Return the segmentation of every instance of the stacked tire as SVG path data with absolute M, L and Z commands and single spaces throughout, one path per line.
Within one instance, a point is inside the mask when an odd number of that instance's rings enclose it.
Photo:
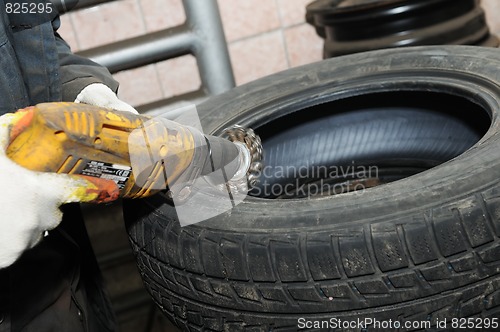
M 315 27 L 318 35 L 325 39 L 324 48 L 324 58 L 372 50 L 396 47 L 426 45 L 469 45 L 498 47 L 499 42 L 498 38 L 490 34 L 483 10 L 478 0 L 463 0 L 459 1 L 451 0 L 317 0 L 307 6 L 306 20 Z
M 228 212 L 194 225 L 180 227 L 175 208 L 165 194 L 159 194 L 147 199 L 124 202 L 124 214 L 130 239 L 145 286 L 159 307 L 177 326 L 186 331 L 275 331 L 318 330 L 371 331 L 376 320 L 384 330 L 448 330 L 473 322 L 475 327 L 498 327 L 500 307 L 500 55 L 497 49 L 462 46 L 410 47 L 369 52 L 340 57 L 293 69 L 252 82 L 210 99 L 198 107 L 204 129 L 210 134 L 220 135 L 227 126 L 238 124 L 254 128 L 263 140 L 266 166 L 276 170 L 281 166 L 313 168 L 343 165 L 377 166 L 381 173 L 368 179 L 345 177 L 339 181 L 363 183 L 366 190 L 334 192 L 307 197 L 254 194 Z M 298 179 L 309 184 L 319 180 L 302 174 L 282 176 L 271 170 L 262 174 L 261 183 L 285 185 Z

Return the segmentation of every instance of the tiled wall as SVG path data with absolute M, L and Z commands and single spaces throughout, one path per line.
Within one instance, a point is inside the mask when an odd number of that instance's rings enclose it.
M 318 37 L 312 27 L 305 23 L 305 6 L 314 0 L 218 0 L 236 82 L 239 85 L 269 74 L 299 65 L 321 60 L 323 40 Z M 136 36 L 181 24 L 185 19 L 181 0 L 118 0 L 96 7 L 82 10 L 63 16 L 60 33 L 69 43 L 75 51 L 81 50 Z M 116 74 L 116 79 L 121 82 L 120 97 L 135 106 L 197 89 L 201 85 L 193 56 L 183 57 Z M 492 32 L 500 35 L 500 0 L 482 0 Z
M 480 0 L 482 1 L 482 5 L 486 13 L 487 20 L 491 31 L 498 36 L 500 36 L 500 1 L 498 0 Z

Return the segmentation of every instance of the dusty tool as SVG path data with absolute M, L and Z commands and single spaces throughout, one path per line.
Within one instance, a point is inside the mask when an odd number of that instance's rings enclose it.
M 200 176 L 205 176 L 213 185 L 234 190 L 249 190 L 255 183 L 256 174 L 261 167 L 262 147 L 260 140 L 251 130 L 239 127 L 225 129 L 229 139 L 202 134 L 199 130 L 162 118 L 155 118 L 75 103 L 44 103 L 17 111 L 26 114 L 12 127 L 10 143 L 7 149 L 7 155 L 18 164 L 32 170 L 80 175 L 86 177 L 113 180 L 119 189 L 119 194 L 99 199 L 102 201 L 110 201 L 119 197 L 130 198 L 139 198 L 148 196 L 163 190 L 169 190 L 169 196 L 185 198 L 187 186 Z

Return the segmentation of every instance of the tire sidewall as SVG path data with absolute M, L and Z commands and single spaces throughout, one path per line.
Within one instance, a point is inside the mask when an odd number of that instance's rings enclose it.
M 444 46 L 440 47 L 419 47 L 369 52 L 331 59 L 279 73 L 234 89 L 227 93 L 217 96 L 197 107 L 205 133 L 218 135 L 228 125 L 237 123 L 246 126 L 258 126 L 281 116 L 289 114 L 311 105 L 374 92 L 424 90 L 460 94 L 474 102 L 479 103 L 490 111 L 492 122 L 490 129 L 478 143 L 461 155 L 439 166 L 414 176 L 389 184 L 367 190 L 362 193 L 353 193 L 317 199 L 268 200 L 249 197 L 235 208 L 228 212 L 193 226 L 198 227 L 253 232 L 265 229 L 299 229 L 341 225 L 376 218 L 380 212 L 384 215 L 430 207 L 445 197 L 452 201 L 490 184 L 496 179 L 495 173 L 499 166 L 499 155 L 493 147 L 499 144 L 498 117 L 500 90 L 496 83 L 500 66 L 498 51 L 484 48 L 461 46 Z

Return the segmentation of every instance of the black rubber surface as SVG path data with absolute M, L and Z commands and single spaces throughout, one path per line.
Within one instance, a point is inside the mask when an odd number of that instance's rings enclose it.
M 325 58 L 365 51 L 404 46 L 431 45 L 472 45 L 498 47 L 499 43 L 498 39 L 490 34 L 484 12 L 478 0 L 379 0 L 375 1 L 325 0 L 318 0 L 308 4 L 306 18 L 307 22 L 314 26 L 319 36 L 325 39 L 324 50 Z
M 449 118 L 454 124 L 449 132 L 456 136 L 464 128 L 465 143 L 439 149 L 429 154 L 424 149 L 418 154 L 452 159 L 418 174 L 359 193 L 342 194 L 315 199 L 269 199 L 250 197 L 230 211 L 196 225 L 180 228 L 175 210 L 161 194 L 145 200 L 125 202 L 124 212 L 132 245 L 147 289 L 165 314 L 185 331 L 296 331 L 303 321 L 355 320 L 369 318 L 381 321 L 428 322 L 436 331 L 438 321 L 462 318 L 500 318 L 500 126 L 500 56 L 497 50 L 477 47 L 444 46 L 386 50 L 341 57 L 294 69 L 253 82 L 211 99 L 198 107 L 205 130 L 216 135 L 231 123 L 252 126 L 263 133 L 264 143 L 290 128 L 285 119 L 308 118 L 306 125 L 324 116 L 325 108 L 317 105 L 338 105 L 340 101 L 381 94 L 417 93 L 431 105 L 434 97 L 448 95 L 462 101 L 450 109 L 432 115 L 447 118 L 434 124 L 445 131 Z M 399 121 L 402 132 L 409 136 L 408 121 Z M 429 148 L 450 137 L 437 135 Z M 387 144 L 393 144 L 389 130 L 384 130 Z M 375 141 L 367 136 L 361 147 Z M 332 114 L 350 114 L 335 108 Z M 410 116 L 414 127 L 419 125 L 414 116 Z M 362 331 L 358 327 L 344 330 Z M 433 128 L 427 124 L 420 128 Z
M 372 166 L 391 168 L 413 167 L 425 170 L 455 157 L 475 144 L 484 133 L 458 117 L 443 112 L 451 105 L 439 100 L 442 96 L 436 95 L 427 108 L 409 107 L 404 108 L 391 105 L 399 104 L 392 99 L 389 106 L 366 109 L 356 109 L 346 112 L 344 105 L 323 105 L 332 114 L 338 106 L 343 108 L 343 113 L 319 117 L 311 120 L 306 118 L 285 128 L 286 124 L 279 120 L 266 126 L 260 132 L 271 131 L 273 135 L 264 139 L 265 167 L 257 187 L 253 190 L 252 195 L 260 197 L 273 197 L 271 192 L 273 187 L 295 184 L 299 169 L 304 181 L 309 181 L 324 177 L 326 172 L 320 172 L 320 166 L 336 165 L 343 168 L 347 174 L 353 167 Z M 418 95 L 404 94 L 407 99 L 404 104 L 422 104 Z M 370 102 L 364 96 L 363 105 Z M 281 128 L 277 133 L 270 128 Z

